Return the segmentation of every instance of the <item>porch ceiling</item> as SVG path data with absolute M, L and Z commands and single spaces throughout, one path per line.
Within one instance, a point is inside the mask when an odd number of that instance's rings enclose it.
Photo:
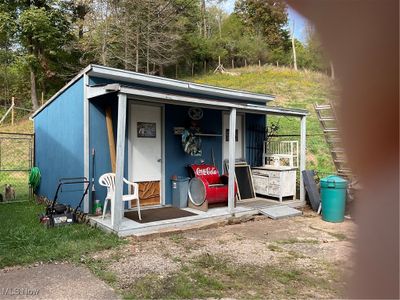
M 228 110 L 234 108 L 239 112 L 246 112 L 258 114 L 278 115 L 287 116 L 302 117 L 308 115 L 308 111 L 299 109 L 292 109 L 274 106 L 275 107 L 263 105 L 247 104 L 234 103 L 226 101 L 205 99 L 174 94 L 165 93 L 157 91 L 152 91 L 135 88 L 118 84 L 107 84 L 109 85 L 95 86 L 88 87 L 88 99 L 94 99 L 101 96 L 118 92 L 119 93 L 126 94 L 129 99 L 131 99 L 172 104 L 215 108 L 223 110 Z

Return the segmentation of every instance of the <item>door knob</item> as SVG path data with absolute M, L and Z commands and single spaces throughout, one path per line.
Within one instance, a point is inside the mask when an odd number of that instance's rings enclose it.
M 160 157 L 158 160 L 157 158 L 157 162 L 161 162 L 162 160 Z

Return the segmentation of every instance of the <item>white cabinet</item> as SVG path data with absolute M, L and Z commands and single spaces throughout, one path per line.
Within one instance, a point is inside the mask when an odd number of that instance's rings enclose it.
M 296 168 L 283 166 L 278 167 L 272 166 L 268 166 L 261 167 L 256 167 L 252 168 L 253 182 L 256 193 L 262 195 L 275 197 L 279 198 L 279 201 L 282 202 L 282 198 L 292 196 L 295 200 L 296 190 Z

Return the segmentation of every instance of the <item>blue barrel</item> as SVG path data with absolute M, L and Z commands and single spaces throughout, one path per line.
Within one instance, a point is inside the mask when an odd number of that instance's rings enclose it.
M 320 180 L 321 192 L 322 218 L 324 221 L 337 223 L 338 222 L 343 222 L 344 220 L 345 207 L 346 199 L 346 195 L 348 183 L 345 179 L 335 175 L 331 175 Z

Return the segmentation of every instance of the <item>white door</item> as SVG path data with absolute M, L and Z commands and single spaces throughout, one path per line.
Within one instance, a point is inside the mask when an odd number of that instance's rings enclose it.
M 240 158 L 244 158 L 244 146 L 243 123 L 243 115 L 239 114 L 237 114 L 236 119 L 236 128 L 235 141 L 236 139 L 235 148 L 235 158 L 239 159 Z M 223 113 L 223 160 L 228 159 L 229 157 L 229 114 L 225 113 Z
M 149 191 L 144 191 L 148 198 L 147 204 L 153 204 L 160 203 L 160 196 L 162 172 L 162 127 L 161 123 L 162 117 L 162 107 L 149 105 L 132 103 L 130 106 L 130 127 L 131 157 L 130 162 L 131 166 L 130 178 L 135 182 L 139 182 L 140 187 L 139 190 L 148 189 Z M 149 190 L 153 190 L 152 196 Z

